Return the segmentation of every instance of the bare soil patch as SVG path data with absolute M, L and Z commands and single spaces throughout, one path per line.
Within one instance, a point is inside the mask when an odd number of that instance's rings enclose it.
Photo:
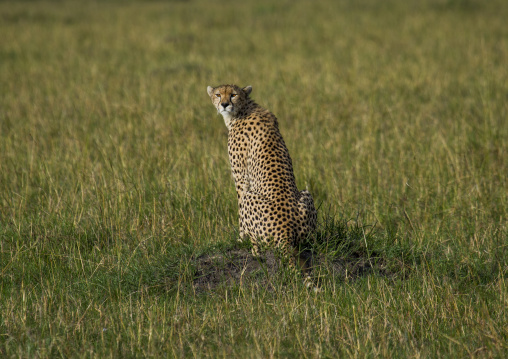
M 232 249 L 222 253 L 203 255 L 194 259 L 194 264 L 196 269 L 193 282 L 194 288 L 197 292 L 206 292 L 221 286 L 242 285 L 249 285 L 256 284 L 271 288 L 271 283 L 274 278 L 281 275 L 281 266 L 283 262 L 276 257 L 272 252 L 268 251 L 259 258 L 255 258 L 248 249 Z M 384 268 L 384 261 L 379 259 L 374 260 L 356 255 L 346 258 L 339 258 L 332 260 L 326 259 L 308 252 L 304 252 L 304 256 L 311 269 L 311 276 L 320 269 L 326 269 L 327 273 L 339 279 L 348 280 L 353 280 L 366 275 L 375 271 L 383 275 L 391 275 Z

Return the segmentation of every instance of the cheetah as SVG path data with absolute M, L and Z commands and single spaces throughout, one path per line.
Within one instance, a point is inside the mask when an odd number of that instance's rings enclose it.
M 241 88 L 235 85 L 222 85 L 217 87 L 207 86 L 207 92 L 218 112 L 222 115 L 228 130 L 228 154 L 237 194 L 239 211 L 239 241 L 248 237 L 252 244 L 252 254 L 258 258 L 260 249 L 271 248 L 278 250 L 288 261 L 289 269 L 297 271 L 297 263 L 305 273 L 305 284 L 310 287 L 311 283 L 304 261 L 299 255 L 297 245 L 315 230 L 317 215 L 312 196 L 307 190 L 299 191 L 296 185 L 291 158 L 278 127 L 278 121 L 274 114 L 255 103 L 249 96 L 252 91 L 252 85 Z

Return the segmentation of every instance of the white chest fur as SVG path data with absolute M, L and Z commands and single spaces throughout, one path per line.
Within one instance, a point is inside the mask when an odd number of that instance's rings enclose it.
M 220 113 L 223 117 L 225 124 L 229 131 L 231 124 L 231 120 L 232 122 L 233 117 L 230 112 L 224 111 Z

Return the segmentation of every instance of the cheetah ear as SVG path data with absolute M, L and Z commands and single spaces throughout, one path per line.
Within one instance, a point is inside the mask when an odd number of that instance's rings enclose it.
M 207 88 L 207 92 L 210 97 L 212 97 L 213 93 L 213 87 L 209 86 Z
M 252 91 L 252 86 L 250 85 L 248 86 L 247 86 L 242 89 L 245 93 L 247 95 L 249 95 Z

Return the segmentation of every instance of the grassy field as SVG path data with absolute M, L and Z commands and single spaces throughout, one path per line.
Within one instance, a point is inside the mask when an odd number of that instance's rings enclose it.
M 504 0 L 348 1 L 210 2 L 206 1 L 0 1 L 0 342 L 0 357 L 197 357 L 259 358 L 278 357 L 461 357 L 508 357 L 508 53 L 508 6 Z M 252 98 L 275 113 L 292 158 L 299 188 L 308 186 L 319 208 L 319 230 L 308 246 L 316 260 L 313 275 L 323 290 L 316 295 L 271 260 L 253 263 L 248 256 L 248 245 L 237 245 L 237 204 L 227 156 L 227 130 L 208 99 L 205 87 L 224 83 L 253 86 Z

